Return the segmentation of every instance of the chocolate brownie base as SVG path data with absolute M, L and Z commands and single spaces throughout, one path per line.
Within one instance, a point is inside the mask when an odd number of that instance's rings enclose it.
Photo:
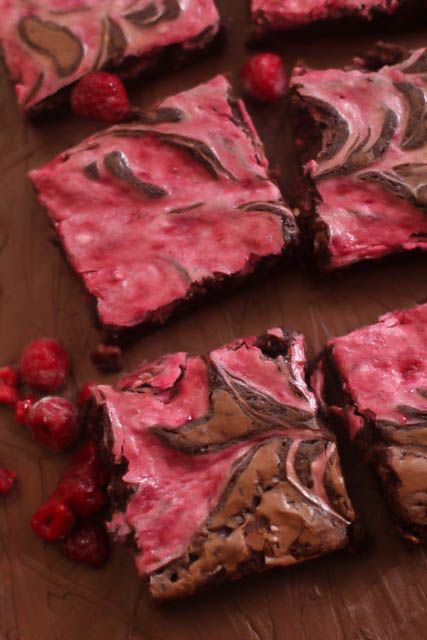
M 142 366 L 134 373 L 124 377 L 114 388 L 101 386 L 94 389 L 89 422 L 113 471 L 110 493 L 113 505 L 110 529 L 116 538 L 130 545 L 140 574 L 148 578 L 151 592 L 156 599 L 168 599 L 188 595 L 198 589 L 273 567 L 290 565 L 350 546 L 355 516 L 346 492 L 334 439 L 330 432 L 318 421 L 316 403 L 304 380 L 305 355 L 302 336 L 275 329 L 260 337 L 240 340 L 199 358 L 178 353 Z
M 396 348 L 396 362 L 392 365 L 377 342 L 374 347 L 375 352 L 371 357 L 375 359 L 376 367 L 380 367 L 381 357 L 384 361 L 383 381 L 378 371 L 374 392 L 382 408 L 378 410 L 363 398 L 358 397 L 355 376 L 362 365 L 368 372 L 371 365 L 369 351 L 365 359 L 353 356 L 347 363 L 340 353 L 340 368 L 337 363 L 336 347 L 342 344 L 342 349 L 351 349 L 340 338 L 332 339 L 319 361 L 312 377 L 312 385 L 325 414 L 339 416 L 352 442 L 360 448 L 365 458 L 376 471 L 389 504 L 399 523 L 399 531 L 403 538 L 413 543 L 427 542 L 427 450 L 426 446 L 427 420 L 427 375 L 423 370 L 423 356 L 416 345 L 414 353 L 404 340 L 405 326 L 411 326 L 414 315 L 418 314 L 426 336 L 427 318 L 427 304 L 406 312 L 396 312 L 383 317 L 378 325 L 366 328 L 373 333 L 378 326 L 377 340 L 384 345 L 397 334 L 403 345 Z M 384 379 L 395 377 L 392 395 L 399 402 L 405 383 L 409 389 L 408 397 L 412 396 L 411 406 L 404 404 L 393 407 L 393 417 L 388 410 L 388 391 Z M 350 340 L 355 336 L 364 339 L 363 328 L 344 338 Z M 365 348 L 369 350 L 373 348 L 372 338 L 366 334 Z M 397 370 L 401 379 L 400 384 L 396 382 Z

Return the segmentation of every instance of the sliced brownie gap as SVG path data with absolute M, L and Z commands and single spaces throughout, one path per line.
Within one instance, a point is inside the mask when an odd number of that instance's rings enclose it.
M 187 595 L 215 583 L 274 567 L 290 565 L 350 546 L 355 515 L 346 491 L 334 437 L 318 419 L 316 399 L 305 382 L 306 357 L 303 336 L 275 328 L 262 336 L 237 340 L 204 356 L 195 357 L 184 353 L 171 354 L 153 363 L 145 364 L 113 386 L 94 387 L 90 422 L 114 471 L 111 489 L 113 511 L 109 529 L 116 539 L 132 543 L 138 573 L 148 578 L 152 595 L 161 600 Z
M 377 472 L 387 499 L 398 520 L 401 536 L 412 542 L 425 542 L 427 538 L 427 303 L 409 310 L 392 312 L 382 317 L 378 323 L 331 340 L 312 377 L 313 387 L 324 409 L 341 415 L 351 440 L 360 447 Z
M 383 43 L 358 62 L 376 70 L 359 67 L 313 71 L 301 65 L 295 69 L 291 80 L 293 109 L 295 114 L 298 146 L 304 167 L 304 187 L 300 201 L 302 229 L 311 240 L 319 265 L 326 270 L 342 268 L 362 260 L 380 258 L 389 254 L 417 249 L 427 251 L 427 138 L 425 132 L 427 85 L 426 49 L 409 52 Z

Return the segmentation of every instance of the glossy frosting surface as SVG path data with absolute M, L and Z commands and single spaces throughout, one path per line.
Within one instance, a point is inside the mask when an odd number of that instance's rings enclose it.
M 185 44 L 190 48 L 204 45 L 203 38 L 197 43 L 197 37 L 205 34 L 205 40 L 218 32 L 219 16 L 213 0 L 106 0 L 102 2 L 94 0 L 0 0 L 0 38 L 9 70 L 16 85 L 16 92 L 20 105 L 27 109 L 79 79 L 94 69 L 120 65 L 125 59 L 140 59 L 140 69 L 150 64 L 150 59 L 158 50 L 173 44 Z
M 279 256 L 296 237 L 296 227 L 292 213 L 282 204 L 279 189 L 268 179 L 267 164 L 261 144 L 243 104 L 231 98 L 229 85 L 224 77 L 219 76 L 204 85 L 167 99 L 137 123 L 118 125 L 96 135 L 30 174 L 41 201 L 50 215 L 72 265 L 84 280 L 86 287 L 96 298 L 101 322 L 111 327 L 130 327 L 145 321 L 163 321 L 180 300 L 188 298 L 206 283 L 236 274 L 246 275 L 254 269 L 262 258 Z

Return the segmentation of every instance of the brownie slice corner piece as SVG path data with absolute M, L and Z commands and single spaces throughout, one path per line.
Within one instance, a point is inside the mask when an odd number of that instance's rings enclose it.
M 290 257 L 298 241 L 298 231 L 293 214 L 283 201 L 279 189 L 269 178 L 267 162 L 262 145 L 243 103 L 232 96 L 230 85 L 224 76 L 219 76 L 206 83 L 165 100 L 147 113 L 139 113 L 137 120 L 101 131 L 30 174 L 40 201 L 46 208 L 72 267 L 81 276 L 88 291 L 96 299 L 98 315 L 102 325 L 115 334 L 142 324 L 162 324 L 175 310 L 227 285 L 236 285 L 256 271 L 265 270 L 284 257 Z
M 315 377 L 317 395 L 329 406 L 334 405 L 342 415 L 350 438 L 362 449 L 377 471 L 385 494 L 398 520 L 401 536 L 414 543 L 427 541 L 427 303 L 411 309 L 389 313 L 380 318 L 379 322 L 330 341 L 325 354 L 318 366 Z
M 361 61 L 367 65 L 341 69 L 311 70 L 301 65 L 294 70 L 291 85 L 297 133 L 296 138 L 305 174 L 305 190 L 300 202 L 302 227 L 312 243 L 319 266 L 327 270 L 342 268 L 363 260 L 376 259 L 397 252 L 427 249 L 427 172 L 427 139 L 425 133 L 427 83 L 425 48 L 410 52 L 383 43 Z
M 346 491 L 334 438 L 317 419 L 317 403 L 305 380 L 305 354 L 303 336 L 275 328 L 262 336 L 237 340 L 202 357 L 179 353 L 168 355 L 153 363 L 144 363 L 134 373 L 124 376 L 115 387 L 99 386 L 94 389 L 90 422 L 112 467 L 113 477 L 110 489 L 114 507 L 109 529 L 117 539 L 131 544 L 139 574 L 148 578 L 152 595 L 159 600 L 189 595 L 201 588 L 278 566 L 287 566 L 349 546 L 355 515 Z
M 38 0 L 30 3 L 26 0 L 0 0 L 0 13 L 2 17 L 0 28 L 0 41 L 5 61 L 15 86 L 18 101 L 22 109 L 31 115 L 36 115 L 57 105 L 70 87 L 89 72 L 102 69 L 112 69 L 124 76 L 132 76 L 166 63 L 169 53 L 169 63 L 192 55 L 206 46 L 220 30 L 219 16 L 214 0 L 155 0 L 148 2 L 123 3 L 119 0 L 104 2 L 100 0 L 76 0 L 59 9 L 57 0 Z

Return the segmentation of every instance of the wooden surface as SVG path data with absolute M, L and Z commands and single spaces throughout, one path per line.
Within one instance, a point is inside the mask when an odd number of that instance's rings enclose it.
M 0 640 L 423 640 L 427 638 L 427 566 L 425 549 L 408 550 L 398 539 L 373 476 L 352 452 L 343 452 L 349 490 L 373 541 L 358 556 L 335 555 L 301 566 L 250 578 L 175 604 L 160 607 L 152 603 L 125 550 L 116 548 L 109 566 L 98 572 L 70 563 L 52 546 L 43 544 L 29 529 L 31 514 L 53 488 L 66 457 L 51 455 L 32 442 L 25 431 L 15 425 L 9 411 L 0 409 L 0 463 L 18 470 L 20 486 L 0 504 Z M 52 335 L 62 340 L 73 355 L 75 384 L 101 379 L 89 361 L 88 353 L 100 340 L 78 281 L 51 240 L 53 236 L 46 217 L 37 204 L 25 173 L 96 129 L 95 124 L 65 116 L 36 128 L 26 123 L 17 108 L 11 87 L 2 69 L 0 83 L 0 363 L 16 360 L 28 339 Z M 366 264 L 334 277 L 318 278 L 303 264 L 197 310 L 142 338 L 126 353 L 126 366 L 131 367 L 143 358 L 151 358 L 177 349 L 200 353 L 241 335 L 257 333 L 270 326 L 285 324 L 305 332 L 311 355 L 316 355 L 330 336 L 340 334 L 372 321 L 385 310 L 412 305 L 427 298 L 426 255 L 406 255 L 377 264 Z M 246 56 L 247 17 L 244 0 L 224 0 L 219 3 L 230 39 L 223 51 L 180 72 L 138 85 L 131 94 L 135 104 L 142 105 L 205 80 L 219 72 L 231 72 L 237 87 L 237 72 Z M 283 36 L 280 47 L 289 66 L 301 57 L 314 66 L 341 65 L 380 37 L 410 46 L 427 44 L 427 30 L 389 34 L 370 32 L 361 37 L 353 34 Z M 286 110 L 283 104 L 265 107 L 249 105 L 273 166 L 281 166 L 283 185 L 292 192 L 293 175 Z

